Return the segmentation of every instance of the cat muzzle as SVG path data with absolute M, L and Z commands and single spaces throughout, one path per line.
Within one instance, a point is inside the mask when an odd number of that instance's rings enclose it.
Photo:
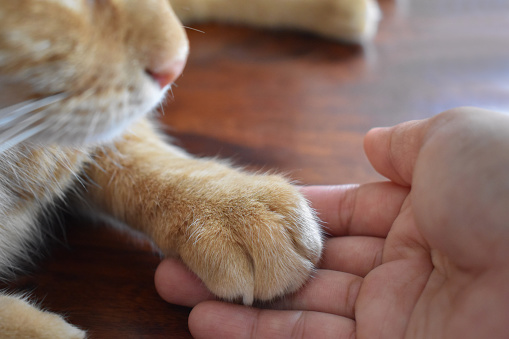
M 185 66 L 186 62 L 185 60 L 181 61 L 176 61 L 163 68 L 156 71 L 151 70 L 147 68 L 146 73 L 161 87 L 159 88 L 164 89 L 175 81 L 179 77 L 183 70 Z

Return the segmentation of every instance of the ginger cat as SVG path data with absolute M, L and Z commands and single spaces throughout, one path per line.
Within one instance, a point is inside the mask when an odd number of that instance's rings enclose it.
M 298 190 L 279 175 L 253 175 L 213 160 L 198 159 L 165 142 L 147 114 L 155 108 L 183 69 L 188 52 L 188 43 L 183 29 L 167 0 L 0 0 L 0 279 L 10 279 L 15 275 L 18 262 L 28 258 L 40 236 L 39 221 L 61 202 L 74 211 L 117 220 L 149 236 L 165 255 L 180 257 L 218 297 L 230 300 L 241 298 L 245 304 L 251 304 L 254 299 L 267 300 L 296 290 L 306 282 L 322 251 L 321 232 L 314 213 Z M 342 40 L 359 41 L 370 38 L 376 27 L 376 5 L 370 0 L 171 0 L 172 4 L 179 16 L 186 21 L 220 20 L 261 26 L 302 29 Z M 85 332 L 69 324 L 60 316 L 40 310 L 19 296 L 0 295 L 0 338 L 85 338 Z

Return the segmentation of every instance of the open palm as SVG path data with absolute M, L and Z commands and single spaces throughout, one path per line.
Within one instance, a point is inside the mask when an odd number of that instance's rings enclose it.
M 324 221 L 328 238 L 320 267 L 311 281 L 296 294 L 272 305 L 270 309 L 257 309 L 215 301 L 203 285 L 176 260 L 165 260 L 156 272 L 156 287 L 163 298 L 171 302 L 194 307 L 188 323 L 193 336 L 200 338 L 478 338 L 505 337 L 509 330 L 509 227 L 509 137 L 509 119 L 504 116 L 474 109 L 459 109 L 427 120 L 402 124 L 390 129 L 373 130 L 366 138 L 366 152 L 374 167 L 391 181 L 358 186 L 308 187 L 303 190 Z

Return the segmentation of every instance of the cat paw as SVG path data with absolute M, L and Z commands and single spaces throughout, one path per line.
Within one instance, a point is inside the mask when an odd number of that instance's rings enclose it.
M 316 19 L 316 24 L 310 29 L 320 34 L 332 38 L 352 42 L 363 42 L 371 40 L 377 32 L 378 24 L 381 18 L 381 11 L 376 1 L 372 0 L 330 0 L 316 2 L 316 6 L 322 6 Z
M 303 285 L 310 276 L 321 255 L 322 247 L 322 234 L 314 212 L 297 189 L 278 176 L 249 176 L 238 181 L 229 179 L 212 183 L 203 199 L 193 212 L 193 219 L 185 233 L 184 240 L 178 251 L 182 259 L 202 280 L 211 291 L 220 298 L 232 301 L 241 301 L 249 306 L 255 300 L 267 301 L 279 296 L 295 291 Z
M 39 310 L 23 299 L 12 296 L 0 295 L 0 338 L 26 338 L 49 339 L 82 339 L 86 338 L 86 333 L 74 326 L 66 322 L 63 318 L 56 314 Z

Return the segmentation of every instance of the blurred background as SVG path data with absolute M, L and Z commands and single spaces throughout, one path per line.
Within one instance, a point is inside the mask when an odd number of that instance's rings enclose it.
M 453 107 L 469 105 L 509 112 L 509 0 L 379 0 L 384 15 L 375 40 L 364 46 L 347 45 L 300 33 L 264 31 L 236 26 L 204 25 L 192 26 L 202 32 L 188 29 L 191 45 L 191 55 L 187 66 L 163 109 L 162 121 L 175 143 L 200 156 L 216 156 L 230 158 L 237 164 L 256 170 L 277 170 L 304 184 L 333 184 L 360 183 L 383 179 L 371 169 L 363 153 L 363 136 L 371 127 L 392 125 L 408 120 L 426 118 Z M 159 298 L 153 286 L 153 275 L 160 258 L 146 242 L 134 240 L 116 230 L 91 224 L 86 220 L 68 220 L 66 245 L 56 246 L 37 271 L 6 288 L 32 291 L 36 300 L 42 300 L 45 308 L 68 315 L 68 320 L 88 330 L 91 338 L 189 338 L 187 319 L 189 309 L 167 304 Z
M 343 45 L 309 36 L 279 32 L 262 32 L 240 27 L 210 26 L 197 27 L 205 33 L 188 30 L 191 41 L 191 56 L 187 67 L 165 109 L 164 122 L 171 126 L 170 132 L 192 153 L 233 157 L 239 164 L 265 168 L 277 168 L 306 184 L 332 184 L 370 181 L 377 178 L 362 155 L 362 137 L 371 127 L 392 125 L 406 120 L 426 118 L 453 107 L 470 105 L 505 111 L 509 110 L 509 2 L 504 0 L 380 0 L 383 15 L 378 34 L 373 42 L 362 47 Z

